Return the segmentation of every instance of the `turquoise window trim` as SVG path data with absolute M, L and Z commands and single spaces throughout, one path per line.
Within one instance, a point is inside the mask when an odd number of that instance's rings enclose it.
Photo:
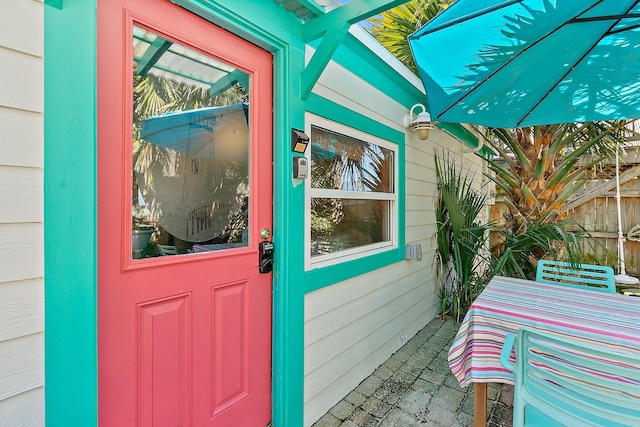
M 398 198 L 397 202 L 398 214 L 398 225 L 397 248 L 337 264 L 308 271 L 305 278 L 305 293 L 309 293 L 322 288 L 372 271 L 376 269 L 404 260 L 405 251 L 405 134 L 324 98 L 312 93 L 308 99 L 306 107 L 309 112 L 341 124 L 376 136 L 398 145 Z
M 335 265 L 319 268 L 307 272 L 305 283 L 305 293 L 309 293 L 337 283 L 345 280 L 350 279 L 375 270 L 395 263 L 405 259 L 404 237 L 402 238 L 403 243 L 394 249 L 373 255 Z M 400 228 L 399 237 L 404 235 L 404 230 Z
M 405 134 L 402 132 L 389 127 L 327 99 L 313 93 L 311 93 L 307 101 L 306 106 L 307 111 L 330 120 L 361 131 L 367 133 L 372 134 L 393 143 L 397 144 L 400 149 L 404 150 Z M 404 167 L 401 165 L 402 171 L 404 175 Z
M 44 141 L 44 186 L 45 374 L 45 420 L 48 427 L 81 425 L 89 427 L 97 426 L 98 410 L 97 371 L 97 206 L 96 199 L 97 177 L 96 154 L 96 0 L 64 0 L 64 8 L 59 8 L 62 2 L 47 2 L 44 8 Z

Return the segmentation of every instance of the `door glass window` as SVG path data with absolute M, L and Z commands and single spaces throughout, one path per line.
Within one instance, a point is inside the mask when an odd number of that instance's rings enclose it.
M 249 74 L 190 48 L 141 28 L 133 27 L 133 105 L 132 238 L 132 255 L 133 259 L 228 249 L 248 245 L 250 141 Z

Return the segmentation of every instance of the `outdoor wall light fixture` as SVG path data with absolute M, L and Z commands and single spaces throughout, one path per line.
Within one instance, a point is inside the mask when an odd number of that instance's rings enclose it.
M 411 108 L 409 114 L 404 116 L 404 125 L 409 128 L 412 132 L 416 133 L 419 139 L 426 140 L 429 136 L 430 129 L 434 129 L 437 122 L 432 122 L 431 119 L 430 113 L 426 111 L 426 107 L 422 104 L 417 103 Z M 414 116 L 414 111 L 419 106 L 423 111 Z
M 308 144 L 310 139 L 303 131 L 298 129 L 292 128 L 291 136 L 292 140 L 291 145 L 292 143 L 292 151 L 296 153 L 304 153 Z

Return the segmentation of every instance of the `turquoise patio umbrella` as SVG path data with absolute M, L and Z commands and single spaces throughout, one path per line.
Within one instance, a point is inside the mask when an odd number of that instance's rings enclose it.
M 249 104 L 243 103 L 228 106 L 208 107 L 170 112 L 162 115 L 148 117 L 141 122 L 140 138 L 151 144 L 171 150 L 176 153 L 156 158 L 139 166 L 135 171 L 137 182 L 149 212 L 149 220 L 160 225 L 173 236 L 190 243 L 202 243 L 221 235 L 230 223 L 231 219 L 241 208 L 244 196 L 242 189 L 247 188 L 250 160 Z
M 194 158 L 206 158 L 226 160 L 244 163 L 248 161 L 249 138 L 248 117 L 248 102 L 229 106 L 211 107 L 171 112 L 161 115 L 151 116 L 142 121 L 141 134 L 141 139 L 159 146 L 165 147 Z
M 503 128 L 562 123 L 640 118 L 640 1 L 619 0 L 458 0 L 409 37 L 410 46 L 425 88 L 432 119 L 444 122 L 468 123 Z

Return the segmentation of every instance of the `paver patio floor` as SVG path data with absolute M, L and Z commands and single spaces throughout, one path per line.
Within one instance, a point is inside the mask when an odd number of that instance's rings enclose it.
M 448 367 L 447 354 L 459 326 L 457 322 L 434 319 L 428 324 L 319 420 L 315 423 L 313 427 L 400 427 L 423 426 L 446 427 L 465 427 L 473 425 L 473 410 L 474 393 L 473 386 L 462 388 Z M 488 427 L 512 426 L 513 386 L 500 384 L 488 384 Z

